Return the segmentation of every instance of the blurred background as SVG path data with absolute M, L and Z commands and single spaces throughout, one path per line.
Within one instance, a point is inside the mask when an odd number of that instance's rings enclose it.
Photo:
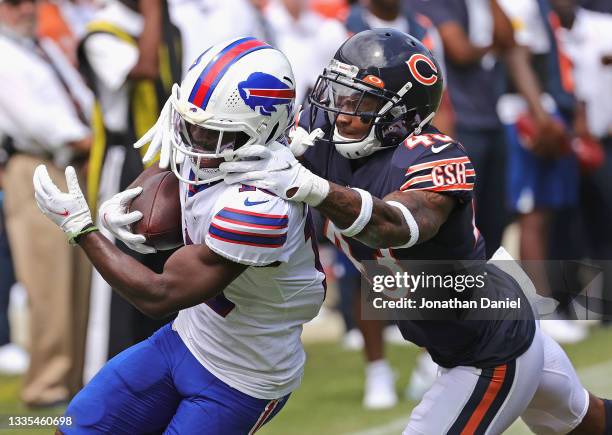
M 369 28 L 393 27 L 421 39 L 443 65 L 447 91 L 433 124 L 464 144 L 477 171 L 477 225 L 486 240 L 488 256 L 502 245 L 515 257 L 532 262 L 531 275 L 540 293 L 564 301 L 567 282 L 561 283 L 539 261 L 578 260 L 574 270 L 563 278 L 587 289 L 596 303 L 587 320 L 573 320 L 578 309 L 569 302 L 541 326 L 565 347 L 585 386 L 600 396 L 612 397 L 612 261 L 612 0 L 0 0 L 0 415 L 60 415 L 71 397 L 115 354 L 145 338 L 164 323 L 148 319 L 115 294 L 86 260 L 35 207 L 31 180 L 34 167 L 45 162 L 54 180 L 61 180 L 65 165 L 77 166 L 92 209 L 131 183 L 144 167 L 131 144 L 153 124 L 172 87 L 204 49 L 224 39 L 253 35 L 284 51 L 294 68 L 298 101 L 306 105 L 308 92 L 339 46 L 350 35 Z M 320 230 L 321 250 L 330 288 L 322 313 L 305 327 L 303 337 L 308 355 L 304 381 L 280 415 L 260 431 L 264 434 L 400 434 L 411 411 L 435 376 L 436 368 L 427 355 L 403 340 L 394 325 L 375 325 L 359 320 L 359 276 L 349 259 L 324 241 Z M 160 269 L 167 255 L 139 256 L 150 268 Z M 581 261 L 588 261 L 598 271 L 582 283 Z M 509 433 L 529 433 L 518 422 Z

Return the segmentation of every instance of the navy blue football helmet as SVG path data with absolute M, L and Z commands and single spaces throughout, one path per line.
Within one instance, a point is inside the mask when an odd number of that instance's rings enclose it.
M 360 32 L 345 41 L 318 79 L 309 97 L 311 126 L 323 110 L 331 127 L 327 135 L 319 139 L 332 143 L 343 156 L 353 159 L 367 156 L 378 150 L 396 146 L 413 134 L 417 134 L 431 122 L 439 106 L 444 88 L 442 70 L 431 52 L 416 38 L 394 29 L 377 29 Z M 367 134 L 358 138 L 346 138 L 338 132 L 337 119 L 339 115 L 358 116 L 362 122 L 371 124 Z

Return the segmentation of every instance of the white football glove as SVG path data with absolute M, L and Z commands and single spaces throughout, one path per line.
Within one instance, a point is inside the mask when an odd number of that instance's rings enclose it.
M 131 233 L 129 226 L 143 217 L 142 213 L 138 211 L 127 212 L 128 206 L 132 200 L 142 192 L 142 187 L 136 187 L 116 194 L 111 198 L 104 202 L 99 208 L 100 224 L 112 234 L 116 238 L 120 240 L 131 249 L 142 254 L 148 254 L 157 252 L 155 248 L 150 246 L 146 245 L 146 239 L 143 235 Z
M 299 122 L 303 113 L 302 107 L 301 105 L 297 107 L 296 112 L 292 126 L 287 133 L 289 140 L 289 148 L 295 157 L 300 157 L 307 151 L 309 147 L 314 146 L 314 141 L 322 137 L 325 133 L 319 128 L 315 129 L 312 133 L 310 133 L 299 125 Z
M 76 237 L 87 232 L 95 231 L 89 207 L 80 188 L 76 173 L 73 167 L 69 166 L 65 169 L 65 173 L 68 189 L 67 193 L 61 192 L 50 178 L 45 165 L 39 165 L 34 172 L 33 180 L 35 192 L 35 199 L 40 210 L 66 233 L 72 243 Z
M 295 157 L 301 157 L 310 147 L 314 146 L 314 141 L 320 138 L 324 135 L 324 131 L 318 128 L 311 133 L 299 126 L 294 127 L 288 132 L 289 142 L 290 140 L 289 148 Z
M 325 199 L 329 192 L 329 182 L 311 172 L 299 163 L 288 147 L 275 143 L 268 147 L 257 145 L 241 148 L 234 153 L 234 161 L 222 163 L 218 168 L 225 173 L 224 180 L 227 184 L 241 183 L 268 190 L 280 197 L 287 200 L 304 202 L 312 206 L 317 206 Z M 288 192 L 294 188 L 298 189 L 290 198 Z

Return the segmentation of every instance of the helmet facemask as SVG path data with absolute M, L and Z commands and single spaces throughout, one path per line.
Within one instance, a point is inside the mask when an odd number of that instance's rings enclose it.
M 170 136 L 172 147 L 170 162 L 174 173 L 181 181 L 193 185 L 200 185 L 219 180 L 223 177 L 217 167 L 225 160 L 231 159 L 234 151 L 241 147 L 257 143 L 259 135 L 253 130 L 249 124 L 237 118 L 221 117 L 213 115 L 194 106 L 178 99 L 178 85 L 173 91 L 171 98 L 170 129 Z M 183 177 L 179 166 L 181 164 L 189 164 L 194 179 Z
M 416 110 L 407 108 L 403 97 L 412 87 L 412 83 L 407 82 L 397 93 L 384 88 L 382 80 L 369 74 L 362 79 L 357 78 L 358 68 L 333 60 L 319 77 L 309 99 L 311 106 L 311 125 L 313 125 L 319 110 L 323 110 L 331 127 L 331 135 L 321 140 L 334 144 L 337 150 L 345 157 L 352 159 L 364 157 L 382 149 L 396 146 L 412 134 L 419 134 L 421 129 L 432 119 L 435 113 L 430 114 L 425 120 L 421 119 Z M 359 117 L 364 124 L 369 124 L 368 129 L 358 137 L 351 134 L 350 130 L 342 135 L 338 128 L 338 115 Z

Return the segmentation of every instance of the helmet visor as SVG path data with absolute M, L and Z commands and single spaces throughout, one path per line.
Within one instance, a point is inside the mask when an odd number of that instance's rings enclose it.
M 376 119 L 380 117 L 380 112 L 387 101 L 387 99 L 356 83 L 345 83 L 339 79 L 333 79 L 324 76 L 320 76 L 310 97 L 311 104 L 325 111 L 331 125 L 336 127 L 339 134 L 349 140 L 362 140 L 368 136 L 371 128 Z
M 386 101 L 384 97 L 377 95 L 366 88 L 362 88 L 354 83 L 343 83 L 338 80 L 332 80 L 328 77 L 320 76 L 311 95 L 313 102 L 322 108 L 338 113 L 354 116 L 367 116 L 371 118 L 375 117 Z
M 180 126 L 179 129 L 181 138 L 187 154 L 193 157 L 195 156 L 211 158 L 221 157 L 221 154 L 227 151 L 232 151 L 237 149 L 248 141 L 249 137 L 244 133 L 237 131 L 223 131 L 193 124 L 181 118 L 179 121 Z

